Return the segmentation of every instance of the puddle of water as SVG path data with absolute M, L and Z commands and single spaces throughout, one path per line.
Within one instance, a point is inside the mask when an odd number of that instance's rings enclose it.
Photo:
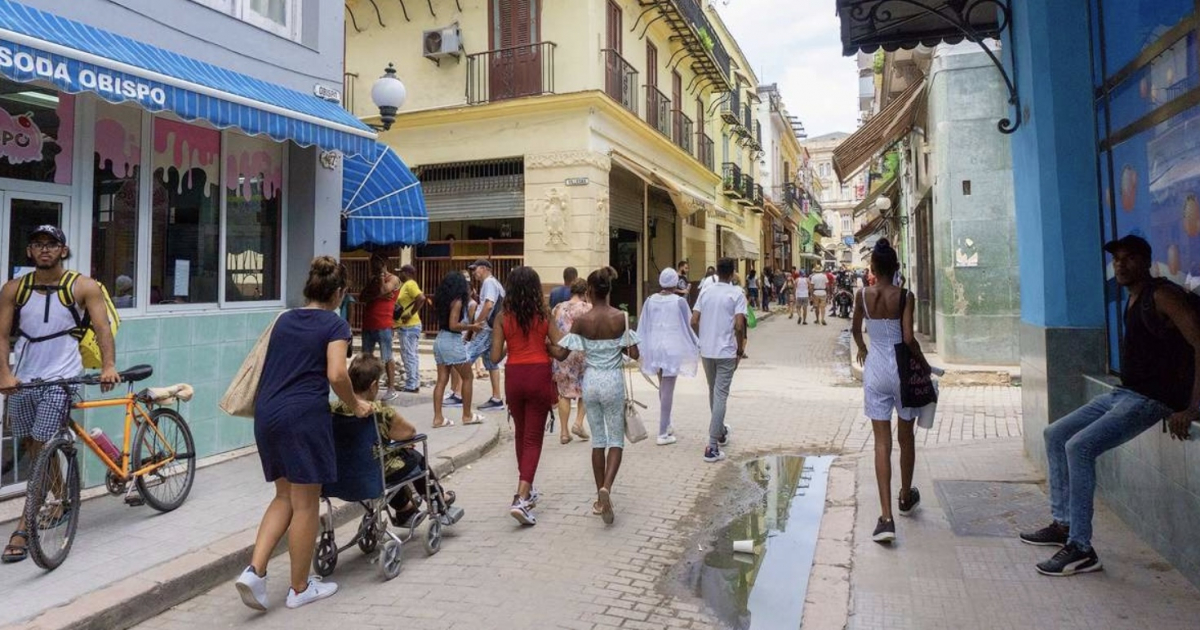
M 747 463 L 747 473 L 764 491 L 762 499 L 752 510 L 736 519 L 718 534 L 715 547 L 705 555 L 703 563 L 692 576 L 694 590 L 723 622 L 738 630 L 799 628 L 821 519 L 824 509 L 827 481 L 833 456 L 771 456 Z M 755 554 L 733 553 L 732 541 L 754 540 Z

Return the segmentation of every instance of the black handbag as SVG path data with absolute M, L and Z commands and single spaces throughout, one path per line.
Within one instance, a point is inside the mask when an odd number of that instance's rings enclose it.
M 937 392 L 933 384 L 932 373 L 921 361 L 916 358 L 907 344 L 903 342 L 894 345 L 901 388 L 901 405 L 906 408 L 920 408 L 937 401 Z M 900 316 L 901 322 L 906 309 L 907 290 L 903 289 L 900 304 Z

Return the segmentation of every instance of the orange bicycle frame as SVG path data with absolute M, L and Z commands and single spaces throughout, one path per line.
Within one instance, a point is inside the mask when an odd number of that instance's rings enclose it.
M 80 401 L 72 404 L 71 408 L 81 410 L 125 406 L 124 434 L 120 462 L 114 462 L 98 445 L 77 421 L 71 419 L 71 425 L 76 435 L 101 461 L 117 478 L 126 481 L 148 474 L 166 465 L 174 460 L 175 454 L 148 414 L 132 392 L 123 396 L 89 401 Z M 131 442 L 133 435 L 132 430 L 135 424 L 139 426 L 144 422 L 149 424 L 170 452 L 170 457 L 143 467 L 131 472 Z

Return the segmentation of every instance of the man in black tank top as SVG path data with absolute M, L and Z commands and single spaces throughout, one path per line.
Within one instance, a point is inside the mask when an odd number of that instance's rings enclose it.
M 1036 565 L 1039 573 L 1060 576 L 1099 570 L 1102 566 L 1091 544 L 1096 458 L 1166 419 L 1173 438 L 1187 440 L 1191 423 L 1200 421 L 1200 313 L 1182 287 L 1150 275 L 1152 255 L 1150 244 L 1138 236 L 1130 235 L 1106 244 L 1103 249 L 1111 255 L 1115 279 L 1128 295 L 1124 317 L 1125 327 L 1121 345 L 1121 386 L 1050 424 L 1044 431 L 1048 459 L 1053 523 L 1039 531 L 1020 534 L 1020 539 L 1027 544 L 1063 547 L 1049 560 Z

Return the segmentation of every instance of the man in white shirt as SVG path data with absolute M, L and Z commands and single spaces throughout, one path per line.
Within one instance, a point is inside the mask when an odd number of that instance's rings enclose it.
M 746 341 L 747 303 L 744 292 L 738 287 L 731 285 L 735 264 L 731 258 L 723 258 L 718 263 L 716 271 L 718 280 L 701 292 L 693 309 L 691 325 L 699 337 L 700 353 L 708 385 L 711 414 L 708 445 L 704 454 L 704 460 L 709 463 L 720 461 L 726 457 L 720 448 L 728 443 L 729 428 L 724 423 L 727 401 L 733 376 L 744 353 Z
M 479 306 L 476 311 L 474 323 L 480 323 L 483 327 L 472 339 L 468 347 L 468 356 L 472 364 L 481 357 L 485 368 L 489 373 L 492 390 L 492 395 L 488 400 L 477 408 L 482 411 L 503 410 L 505 406 L 501 393 L 499 366 L 491 361 L 492 325 L 505 296 L 505 291 L 500 281 L 493 276 L 491 262 L 485 259 L 479 259 L 469 266 L 474 278 L 480 283 L 479 298 Z
M 811 291 L 811 298 L 814 317 L 814 324 L 827 325 L 825 309 L 829 286 L 828 274 L 815 270 L 809 279 L 809 284 Z

